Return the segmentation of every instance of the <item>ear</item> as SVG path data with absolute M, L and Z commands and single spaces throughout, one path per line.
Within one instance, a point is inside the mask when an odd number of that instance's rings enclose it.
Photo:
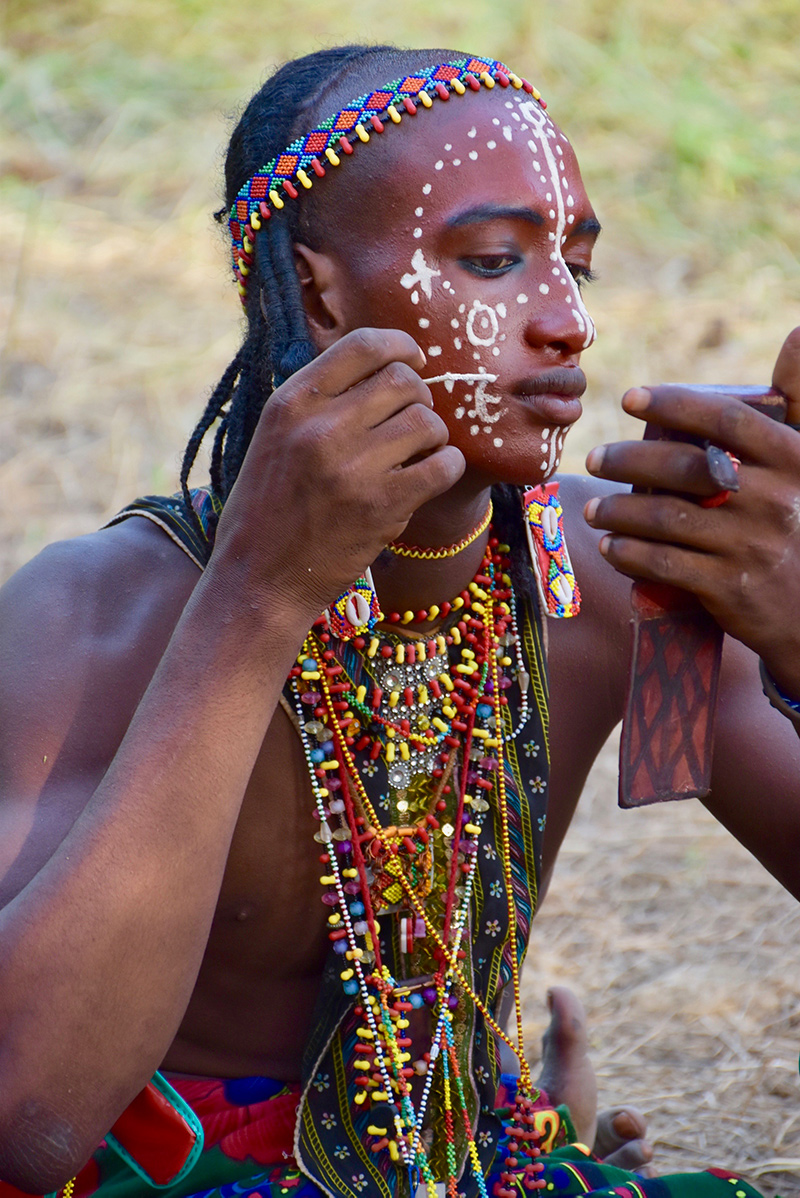
M 345 320 L 344 288 L 340 268 L 331 256 L 314 250 L 301 243 L 295 243 L 294 248 L 295 265 L 300 283 L 304 307 L 312 340 L 320 352 L 335 343 L 349 330 Z

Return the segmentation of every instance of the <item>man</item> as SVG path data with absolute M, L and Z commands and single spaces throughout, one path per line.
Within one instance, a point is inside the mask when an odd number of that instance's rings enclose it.
M 711 810 L 797 894 L 797 744 L 761 694 L 754 649 L 789 698 L 800 688 L 782 617 L 796 584 L 796 435 L 722 397 L 701 404 L 680 389 L 628 393 L 626 407 L 645 418 L 707 437 L 742 460 L 740 491 L 716 508 L 694 502 L 719 490 L 694 446 L 615 445 L 589 457 L 596 476 L 671 492 L 633 497 L 585 480 L 565 480 L 562 495 L 584 610 L 550 627 L 550 700 L 518 504 L 520 487 L 535 483 L 533 519 L 557 578 L 554 606 L 566 615 L 578 607 L 554 494 L 545 490 L 586 382 L 578 362 L 594 335 L 580 292 L 599 228 L 569 144 L 529 87 L 500 64 L 446 52 L 344 47 L 286 65 L 251 101 L 232 140 L 227 163 L 228 203 L 248 332 L 189 443 L 183 486 L 203 435 L 219 417 L 209 491 L 135 504 L 108 530 L 49 549 L 8 583 L 2 597 L 2 918 L 0 941 L 0 1178 L 31 1193 L 61 1189 L 81 1169 L 78 1192 L 140 1193 L 158 1177 L 155 1126 L 189 1146 L 162 1175 L 175 1196 L 227 1186 L 258 1193 L 514 1193 L 543 1184 L 559 1195 L 625 1183 L 628 1193 L 729 1194 L 728 1177 L 643 1182 L 563 1144 L 591 1132 L 593 1110 L 576 1130 L 551 1104 L 566 1098 L 577 1109 L 586 1084 L 581 1039 L 569 1036 L 570 1001 L 557 995 L 551 1103 L 537 1096 L 518 1037 L 506 1036 L 500 1013 L 517 994 L 528 924 L 594 757 L 621 713 L 627 662 L 630 583 L 603 563 L 591 526 L 612 531 L 599 548 L 617 569 L 693 589 L 732 636 L 726 655 Z M 800 375 L 793 340 L 779 358 L 777 383 L 796 405 Z M 520 1079 L 497 1077 L 496 1041 L 518 1051 Z M 519 775 L 517 736 L 542 763 L 533 786 Z M 540 1175 L 537 1147 L 557 1147 Z

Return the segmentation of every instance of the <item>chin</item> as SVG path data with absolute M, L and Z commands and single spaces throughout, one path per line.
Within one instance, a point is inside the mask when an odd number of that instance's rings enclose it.
M 471 447 L 459 446 L 464 453 L 469 471 L 485 480 L 486 484 L 492 485 L 505 484 L 521 487 L 538 484 L 547 481 L 555 475 L 560 465 L 560 454 L 556 455 L 551 464 L 549 456 L 546 471 L 542 467 L 542 456 L 532 455 L 528 446 L 523 450 L 516 449 L 510 444 L 499 447 L 483 448 L 479 454 Z

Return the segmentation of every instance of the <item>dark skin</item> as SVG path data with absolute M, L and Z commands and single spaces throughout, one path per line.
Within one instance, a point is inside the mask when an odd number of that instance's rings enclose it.
M 498 203 L 495 176 L 467 166 L 438 183 L 415 239 L 415 215 L 401 202 L 348 243 L 296 247 L 311 330 L 322 355 L 272 395 L 221 521 L 214 556 L 203 575 L 160 530 L 140 519 L 49 549 L 11 580 L 0 596 L 0 1030 L 0 1177 L 35 1193 L 63 1187 L 156 1068 L 217 1077 L 262 1073 L 295 1080 L 327 947 L 310 790 L 296 733 L 277 702 L 285 678 L 312 620 L 393 538 L 434 545 L 458 540 L 481 518 L 492 481 L 539 481 L 543 427 L 564 429 L 573 417 L 580 358 L 591 332 L 568 282 L 543 283 L 555 252 L 546 190 L 517 134 L 500 140 L 503 203 L 534 210 L 542 220 L 505 214 L 453 227 L 452 216 Z M 669 496 L 645 504 L 595 480 L 565 479 L 562 490 L 576 568 L 585 598 L 581 619 L 551 623 L 552 782 L 542 881 L 545 885 L 592 761 L 622 712 L 627 663 L 630 582 L 598 553 L 600 533 L 580 519 L 585 503 L 602 494 L 591 523 L 622 536 L 605 555 L 616 568 L 662 578 L 670 563 L 654 549 L 677 500 Z M 798 745 L 760 694 L 753 652 L 733 639 L 726 650 L 711 809 L 799 897 Z M 740 604 L 744 549 L 763 527 L 749 473 L 759 470 L 787 511 L 796 495 L 790 432 L 749 425 L 741 492 L 707 517 L 718 535 L 684 581 L 714 598 L 714 613 L 728 630 L 759 650 L 785 686 L 799 682 L 780 669 L 780 621 L 761 606 Z M 470 370 L 470 360 L 443 339 L 478 278 L 484 305 L 506 309 L 492 434 L 472 434 L 456 410 L 462 395 L 423 378 Z M 375 579 L 384 609 L 418 609 L 464 589 L 481 558 L 481 542 L 445 562 L 376 564 Z M 469 151 L 469 128 L 494 119 L 493 96 L 479 95 L 414 128 L 414 162 L 404 160 L 403 195 L 422 189 L 445 139 Z M 703 495 L 714 490 L 673 446 L 657 462 L 646 447 L 634 445 L 608 451 L 597 476 Z M 577 276 L 588 269 L 597 227 L 565 138 L 574 222 L 558 245 L 558 269 Z M 400 279 L 418 247 L 458 294 L 432 293 L 426 314 Z M 700 431 L 710 409 L 681 394 L 665 416 Z M 773 577 L 777 535 L 771 552 L 746 563 L 760 581 Z M 534 398 L 515 387 L 550 372 L 553 381 Z M 783 389 L 800 398 L 800 371 L 794 358 Z M 800 561 L 791 542 L 790 579 L 800 578 Z M 735 450 L 728 421 L 717 443 Z M 417 342 L 425 318 L 427 363 Z

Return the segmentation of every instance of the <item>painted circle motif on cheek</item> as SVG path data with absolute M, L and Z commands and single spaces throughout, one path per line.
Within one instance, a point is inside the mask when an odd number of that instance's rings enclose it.
M 495 344 L 499 330 L 499 324 L 496 311 L 491 306 L 484 304 L 476 299 L 467 317 L 466 332 L 471 345 L 489 347 Z

